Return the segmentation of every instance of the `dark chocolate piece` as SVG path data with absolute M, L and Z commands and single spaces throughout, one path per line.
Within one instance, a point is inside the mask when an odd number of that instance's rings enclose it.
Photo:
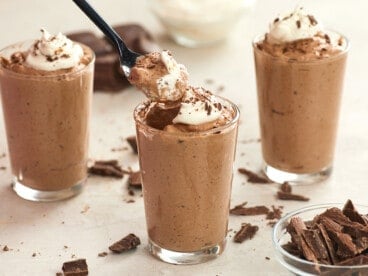
M 240 168 L 239 167 L 238 172 L 247 176 L 248 178 L 248 182 L 258 184 L 264 184 L 273 183 L 268 179 L 251 171 L 244 168 Z
M 270 206 L 272 207 L 272 211 L 269 211 L 267 214 L 266 219 L 271 220 L 277 219 L 277 220 L 281 218 L 282 214 L 282 208 L 284 207 L 280 206 L 278 208 L 274 206 Z
M 277 198 L 281 200 L 287 200 L 304 201 L 309 201 L 309 198 L 304 196 L 290 193 L 282 192 L 283 191 L 278 191 L 277 194 Z
M 97 56 L 95 62 L 94 87 L 95 90 L 108 91 L 114 92 L 119 91 L 131 85 L 130 84 L 121 71 L 120 62 L 117 53 L 109 53 L 103 55 Z
M 305 229 L 302 233 L 304 239 L 309 247 L 312 251 L 314 255 L 320 263 L 327 264 L 331 264 L 331 261 L 329 255 L 328 250 L 322 236 L 321 235 L 318 229 L 311 230 Z
M 284 182 L 280 187 L 280 191 L 284 192 L 285 193 L 292 193 L 292 189 L 291 185 L 287 182 Z
M 118 161 L 116 160 L 108 160 L 106 161 L 100 160 L 95 162 L 93 166 L 89 167 L 88 172 L 91 174 L 102 176 L 106 176 L 119 178 L 123 178 L 124 174 L 129 174 L 130 172 L 124 170 L 118 165 Z
M 109 254 L 106 252 L 100 252 L 102 253 L 98 253 L 98 257 L 105 257 Z
M 139 188 L 143 187 L 142 186 L 141 173 L 140 171 L 135 171 L 137 172 L 130 172 L 130 175 L 128 181 L 130 187 Z
M 310 247 L 308 245 L 303 236 L 303 231 L 307 229 L 303 221 L 298 217 L 292 217 L 289 224 L 287 227 L 287 231 L 291 234 L 292 242 L 296 244 L 300 252 L 302 252 L 303 256 L 308 260 L 312 262 L 318 262 L 316 257 L 314 253 Z
M 243 223 L 240 230 L 238 231 L 234 237 L 234 242 L 238 243 L 242 243 L 244 241 L 248 239 L 252 239 L 256 233 L 259 229 L 259 227 L 255 225 L 251 225 L 250 223 Z
M 173 123 L 173 119 L 178 115 L 180 109 L 180 105 L 172 106 L 173 107 L 163 109 L 158 105 L 154 105 L 156 106 L 152 106 L 146 116 L 146 120 L 147 124 L 148 125 L 154 128 L 162 130 L 163 129 L 168 125 L 170 125 Z
M 343 208 L 342 213 L 352 221 L 355 222 L 359 223 L 366 226 L 368 225 L 368 221 L 365 216 L 360 215 L 353 204 L 351 200 L 348 200 L 345 204 Z
M 270 210 L 265 206 L 243 207 L 248 203 L 243 203 L 241 204 L 236 206 L 232 209 L 230 209 L 230 214 L 237 215 L 248 216 L 252 216 L 265 214 L 266 215 L 268 214 Z
M 79 259 L 77 260 L 66 262 L 63 263 L 62 269 L 64 273 L 64 276 L 83 276 L 88 275 L 88 267 L 86 261 L 86 259 Z
M 140 245 L 140 240 L 138 237 L 131 233 L 122 239 L 116 242 L 108 248 L 115 253 L 121 253 L 129 250 L 134 249 L 139 245 Z
M 137 141 L 135 134 L 134 136 L 130 136 L 126 138 L 126 140 L 132 149 L 135 154 L 138 154 Z

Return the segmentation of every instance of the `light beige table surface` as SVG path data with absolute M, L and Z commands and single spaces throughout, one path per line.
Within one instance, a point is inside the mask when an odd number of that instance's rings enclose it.
M 191 266 L 176 266 L 163 263 L 151 257 L 146 250 L 147 239 L 143 206 L 143 200 L 139 195 L 135 196 L 136 203 L 127 203 L 123 200 L 127 198 L 126 179 L 120 180 L 97 177 L 90 177 L 84 193 L 70 200 L 53 203 L 33 203 L 18 198 L 10 188 L 11 176 L 7 156 L 0 159 L 0 166 L 7 166 L 5 171 L 0 170 L 0 249 L 6 244 L 12 251 L 0 251 L 0 275 L 52 275 L 61 270 L 62 262 L 76 258 L 86 258 L 91 275 L 283 275 L 290 274 L 276 261 L 271 241 L 271 228 L 262 216 L 247 218 L 230 216 L 229 227 L 237 231 L 243 221 L 259 225 L 260 229 L 254 239 L 236 245 L 230 238 L 226 251 L 220 258 L 204 264 Z M 110 23 L 140 22 L 152 32 L 163 48 L 170 49 L 178 60 L 186 65 L 194 85 L 205 85 L 205 79 L 212 79 L 216 82 L 206 87 L 216 92 L 218 87 L 225 86 L 222 95 L 229 98 L 239 105 L 242 113 L 235 167 L 247 167 L 257 171 L 261 165 L 260 143 L 248 141 L 259 137 L 257 106 L 252 53 L 250 45 L 253 36 L 266 30 L 269 21 L 279 12 L 288 11 L 294 7 L 296 1 L 258 1 L 253 13 L 248 13 L 226 43 L 214 47 L 199 49 L 189 49 L 178 46 L 166 38 L 162 28 L 147 8 L 144 1 L 109 0 L 101 1 L 91 1 Z M 306 1 L 306 7 L 328 26 L 345 33 L 352 41 L 346 77 L 334 171 L 333 176 L 325 183 L 310 186 L 298 187 L 295 191 L 311 198 L 310 204 L 345 201 L 348 197 L 361 204 L 368 204 L 368 90 L 367 79 L 368 47 L 367 2 L 363 0 L 345 1 L 326 0 L 322 1 Z M 40 27 L 45 27 L 52 33 L 86 29 L 99 32 L 71 1 L 34 0 L 30 1 L 14 0 L 10 1 L 0 0 L 0 47 L 22 40 L 38 37 Z M 90 157 L 98 159 L 117 158 L 124 167 L 138 168 L 137 157 L 130 150 L 114 152 L 110 149 L 127 146 L 124 138 L 134 133 L 132 110 L 144 97 L 135 89 L 131 88 L 116 94 L 96 93 L 94 97 L 92 123 Z M 277 201 L 274 196 L 278 186 L 271 185 L 263 186 L 246 183 L 245 177 L 235 172 L 234 176 L 231 206 L 246 201 L 251 205 L 284 205 L 286 212 L 302 207 L 306 203 Z M 98 252 L 108 251 L 108 245 L 131 232 L 137 233 L 143 243 L 135 252 L 119 255 L 109 255 L 104 258 L 97 257 Z M 0 112 L 0 153 L 7 152 L 2 112 Z

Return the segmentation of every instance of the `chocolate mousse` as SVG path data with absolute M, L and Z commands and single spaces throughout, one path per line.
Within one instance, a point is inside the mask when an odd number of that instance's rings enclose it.
M 188 84 L 188 77 L 185 67 L 177 63 L 168 51 L 142 56 L 131 70 L 130 80 L 145 92 L 149 99 L 137 107 L 134 114 L 136 123 L 138 144 L 146 217 L 151 253 L 166 261 L 176 263 L 197 263 L 213 257 L 201 259 L 201 255 L 218 255 L 223 251 L 227 228 L 233 164 L 237 133 L 238 109 L 227 100 L 218 97 L 203 88 L 193 87 Z M 183 258 L 178 260 L 173 257 L 165 258 L 159 253 L 160 249 L 178 252 L 182 254 L 195 252 L 199 255 L 190 255 L 192 259 Z
M 348 45 L 347 40 L 341 35 L 324 29 L 316 19 L 302 8 L 297 8 L 293 13 L 278 17 L 272 22 L 268 33 L 254 41 L 254 49 L 258 94 L 258 98 L 263 157 L 266 164 L 265 174 L 272 180 L 278 182 L 291 181 L 291 179 L 275 176 L 270 173 L 271 169 L 280 175 L 284 172 L 296 174 L 318 174 L 322 178 L 327 177 L 331 170 L 335 145 L 339 110 Z
M 26 187 L 40 192 L 50 192 L 68 189 L 85 181 L 87 174 L 88 142 L 89 136 L 89 120 L 92 96 L 94 55 L 90 48 L 73 42 L 60 33 L 54 36 L 42 29 L 42 39 L 15 44 L 5 49 L 0 52 L 0 80 L 3 109 L 12 171 L 15 178 L 15 184 L 14 188 L 18 194 L 22 193 L 19 187 Z M 71 193 L 65 193 L 59 197 L 71 196 Z M 52 200 L 53 196 L 49 193 L 47 200 Z M 22 194 L 29 199 L 33 196 Z

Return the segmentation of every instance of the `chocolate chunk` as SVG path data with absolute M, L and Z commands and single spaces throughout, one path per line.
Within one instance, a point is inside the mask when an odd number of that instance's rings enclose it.
M 263 214 L 267 215 L 269 212 L 269 208 L 268 208 L 265 206 L 243 207 L 248 203 L 244 203 L 234 207 L 233 209 L 230 209 L 230 214 L 236 215 L 249 216 L 261 215 Z
M 234 237 L 234 242 L 238 243 L 242 243 L 244 241 L 248 239 L 252 239 L 256 233 L 259 229 L 259 227 L 255 225 L 251 225 L 250 223 L 243 223 L 240 230 L 238 231 Z
M 77 260 L 66 262 L 63 263 L 62 269 L 64 273 L 64 276 L 83 276 L 88 275 L 88 267 L 85 259 L 79 259 Z
M 108 248 L 115 253 L 121 253 L 129 250 L 134 249 L 139 245 L 140 245 L 140 240 L 138 237 L 131 233 L 122 239 L 116 242 Z
M 283 245 L 282 246 L 283 249 L 289 253 L 293 255 L 298 257 L 302 257 L 302 254 L 298 247 L 296 243 L 292 242 L 289 242 Z
M 126 138 L 126 140 L 132 149 L 135 154 L 138 154 L 137 141 L 136 136 L 130 136 Z
M 168 125 L 171 125 L 173 120 L 178 114 L 180 109 L 180 105 L 173 106 L 169 108 L 165 108 L 165 109 L 160 106 L 156 104 L 155 106 L 151 107 L 146 116 L 146 121 L 148 125 L 152 127 L 157 129 L 162 130 Z
M 141 173 L 140 171 L 136 171 L 134 172 L 130 172 L 129 178 L 128 181 L 130 187 L 139 188 L 143 187 L 142 186 Z
M 121 71 L 120 63 L 118 55 L 115 53 L 108 53 L 100 56 L 96 56 L 95 64 L 94 85 L 95 90 L 108 91 L 114 92 L 119 91 L 131 85 L 130 84 Z
M 317 258 L 312 250 L 308 245 L 303 236 L 303 231 L 307 229 L 303 221 L 298 217 L 292 217 L 289 224 L 287 227 L 287 231 L 291 234 L 292 242 L 296 244 L 299 250 L 307 260 L 314 262 L 317 262 Z
M 102 253 L 98 253 L 98 257 L 105 257 L 109 254 L 106 252 L 100 252 Z
M 327 247 L 319 230 L 317 229 L 312 230 L 304 229 L 302 233 L 304 239 L 309 247 L 312 251 L 314 255 L 320 263 L 327 264 L 331 264 L 331 262 L 328 251 Z
M 354 256 L 358 253 L 359 253 L 351 238 L 348 234 L 342 233 L 342 227 L 329 218 L 327 217 L 322 217 L 320 221 L 320 222 L 325 228 L 331 240 L 332 240 L 336 243 L 337 247 L 336 253 L 339 258 L 341 259 L 350 258 Z
M 239 167 L 238 172 L 247 176 L 248 178 L 248 182 L 252 183 L 261 184 L 267 184 L 272 182 L 266 178 L 251 171 L 244 168 L 240 168 Z
M 280 206 L 278 208 L 274 206 L 270 206 L 272 207 L 272 211 L 269 211 L 267 214 L 266 219 L 271 220 L 277 219 L 277 220 L 281 218 L 282 214 L 282 208 L 284 207 Z
M 348 200 L 344 206 L 342 211 L 344 215 L 350 219 L 351 221 L 359 223 L 366 226 L 368 225 L 368 222 L 367 218 L 359 214 L 352 202 L 351 200 Z
M 287 192 L 278 191 L 277 194 L 277 198 L 281 200 L 287 200 L 304 201 L 309 201 L 309 198 L 301 195 L 294 194 Z
M 5 245 L 2 250 L 5 251 L 5 252 L 10 250 L 8 246 L 6 245 Z
M 118 161 L 116 160 L 108 160 L 106 161 L 100 160 L 95 162 L 93 166 L 89 167 L 88 172 L 91 174 L 102 176 L 106 176 L 119 178 L 123 178 L 124 174 L 129 174 L 129 172 L 124 170 L 118 165 Z
M 290 193 L 292 192 L 292 188 L 290 184 L 288 182 L 284 182 L 280 187 L 280 191 L 284 192 L 285 193 Z

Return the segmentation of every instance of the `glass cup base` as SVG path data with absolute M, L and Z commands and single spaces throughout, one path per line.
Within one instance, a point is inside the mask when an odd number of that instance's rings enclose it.
M 277 183 L 281 183 L 287 182 L 292 185 L 296 185 L 311 184 L 321 182 L 327 179 L 331 175 L 332 171 L 332 166 L 327 167 L 318 172 L 312 173 L 293 173 L 277 169 L 265 163 L 264 164 L 263 171 L 268 178 L 272 181 Z
M 220 243 L 215 245 L 198 251 L 190 252 L 179 252 L 166 249 L 162 248 L 149 239 L 148 245 L 148 249 L 151 254 L 155 257 L 165 262 L 173 264 L 197 264 L 209 261 L 218 257 L 224 250 L 226 243 L 226 239 Z
M 41 202 L 48 202 L 61 200 L 69 198 L 75 196 L 81 192 L 86 181 L 84 180 L 71 187 L 62 190 L 52 191 L 45 191 L 33 189 L 24 185 L 16 179 L 12 182 L 12 187 L 16 194 L 22 198 L 27 200 Z

